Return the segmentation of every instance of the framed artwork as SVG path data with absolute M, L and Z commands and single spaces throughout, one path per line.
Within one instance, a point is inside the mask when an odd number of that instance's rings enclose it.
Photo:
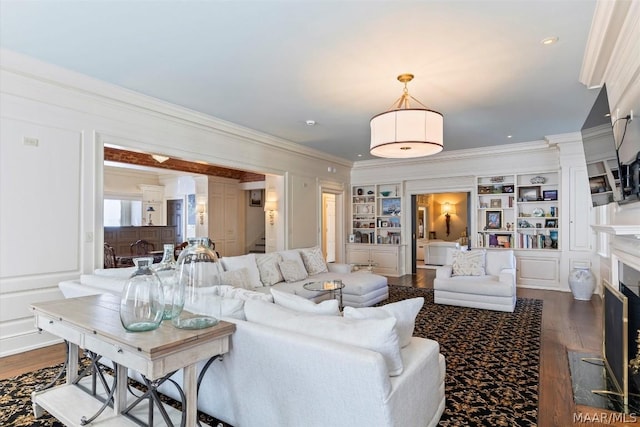
M 496 235 L 497 239 L 497 245 L 498 247 L 509 248 L 511 247 L 511 236 L 509 235 Z
M 490 203 L 490 207 L 493 208 L 501 208 L 501 199 L 491 199 Z
M 262 207 L 263 205 L 263 190 L 259 189 L 261 190 L 251 190 L 250 193 L 250 197 L 249 206 L 252 207 Z
M 514 191 L 514 185 L 512 184 L 505 184 L 507 185 L 503 185 L 502 190 L 503 193 L 513 193 Z
M 540 187 L 519 187 L 519 198 L 523 201 L 536 201 L 540 196 Z
M 603 176 L 599 176 L 597 177 L 593 177 L 589 178 L 589 180 L 590 190 L 591 194 L 604 192 L 609 191 L 609 189 L 606 183 L 605 177 Z
M 502 227 L 502 211 L 486 211 L 486 229 L 501 229 Z
M 557 219 L 546 219 L 545 222 L 545 228 L 557 228 Z
M 546 200 L 557 200 L 557 190 L 543 190 L 543 199 Z
M 389 198 L 387 199 L 382 199 L 382 215 L 398 215 L 401 211 L 401 207 L 400 198 Z

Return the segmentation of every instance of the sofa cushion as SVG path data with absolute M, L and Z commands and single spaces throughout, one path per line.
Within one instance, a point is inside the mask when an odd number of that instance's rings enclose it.
M 278 264 L 285 281 L 288 282 L 294 282 L 306 279 L 308 276 L 306 269 L 301 264 L 294 260 L 281 260 Z
M 128 275 L 126 278 L 118 277 L 102 276 L 91 274 L 82 274 L 80 277 L 80 283 L 84 285 L 96 288 L 107 291 L 113 294 L 121 294 L 128 279 Z
M 221 284 L 228 285 L 238 288 L 253 289 L 251 284 L 251 280 L 249 274 L 249 270 L 246 268 L 241 268 L 237 270 L 223 271 L 220 278 Z
M 254 288 L 264 286 L 260 280 L 260 274 L 257 267 L 255 254 L 251 253 L 246 255 L 229 257 L 221 257 L 221 263 L 225 271 L 232 271 L 244 268 L 248 269 L 250 287 Z
M 221 295 L 221 286 L 213 286 L 207 289 L 195 303 L 185 305 L 184 309 L 193 313 L 202 314 L 220 319 L 222 317 L 226 317 L 245 320 L 244 309 L 244 300 L 233 298 L 226 298 Z
M 452 276 L 480 276 L 485 275 L 485 250 L 476 249 L 471 251 L 461 250 L 456 251 L 453 255 L 454 257 L 452 266 L 453 268 Z
M 447 279 L 440 279 L 434 280 L 434 291 L 447 291 L 452 293 L 465 294 L 473 296 L 481 295 L 503 297 L 511 297 L 515 295 L 516 291 L 515 285 L 508 285 L 498 281 L 496 276 L 487 276 L 481 278 L 473 276 L 458 276 Z
M 278 264 L 280 260 L 280 255 L 277 253 L 270 253 L 266 254 L 256 254 L 256 263 L 259 271 L 260 279 L 264 286 L 270 286 L 284 280 Z
M 300 253 L 304 264 L 307 271 L 309 275 L 315 275 L 321 273 L 327 272 L 328 268 L 321 250 L 317 245 L 316 247 L 300 249 Z
M 299 312 L 323 315 L 340 315 L 339 305 L 338 300 L 334 299 L 327 300 L 317 303 L 303 297 L 290 293 L 277 290 L 272 288 L 270 291 L 276 304 L 295 311 Z
M 352 319 L 339 316 L 322 316 L 299 313 L 274 304 L 270 304 L 260 301 L 250 300 L 245 302 L 245 314 L 248 321 L 258 323 L 277 328 L 368 349 L 380 353 L 384 359 L 390 376 L 396 376 L 402 374 L 403 366 L 397 334 L 395 330 L 396 319 L 390 316 L 384 319 Z
M 120 278 L 129 278 L 137 269 L 137 267 L 133 266 L 132 267 L 120 268 L 107 268 L 109 269 L 102 268 L 96 269 L 94 272 L 95 275 Z
M 391 303 L 380 307 L 366 307 L 362 308 L 344 307 L 344 318 L 365 319 L 374 318 L 381 319 L 391 316 L 396 319 L 396 331 L 398 335 L 400 346 L 404 347 L 410 344 L 411 339 L 415 326 L 415 320 L 417 315 L 424 304 L 424 297 L 419 297 Z

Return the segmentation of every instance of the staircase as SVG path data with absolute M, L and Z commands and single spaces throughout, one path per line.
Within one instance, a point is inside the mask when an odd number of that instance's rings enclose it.
M 265 249 L 266 245 L 264 236 L 263 236 L 253 242 L 253 245 L 249 251 L 249 253 L 265 253 Z

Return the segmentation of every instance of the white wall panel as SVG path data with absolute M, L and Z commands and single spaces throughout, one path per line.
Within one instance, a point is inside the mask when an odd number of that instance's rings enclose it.
M 290 175 L 288 183 L 289 189 L 288 205 L 289 213 L 288 217 L 289 219 L 288 248 L 298 248 L 314 246 L 319 244 L 318 239 L 319 221 L 319 208 L 318 204 L 319 194 L 318 184 L 314 178 L 304 176 Z
M 0 278 L 17 277 L 27 275 L 79 270 L 80 213 L 81 187 L 80 177 L 82 133 L 78 131 L 65 130 L 2 117 L 0 124 L 0 181 L 2 185 L 0 196 L 0 253 Z M 29 137 L 29 146 L 23 141 Z

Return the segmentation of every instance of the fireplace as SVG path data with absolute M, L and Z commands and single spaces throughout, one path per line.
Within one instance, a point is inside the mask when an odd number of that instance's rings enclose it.
M 602 359 L 604 363 L 605 385 L 604 389 L 594 389 L 594 393 L 610 397 L 612 406 L 619 411 L 629 413 L 640 409 L 640 373 L 634 373 L 629 362 L 640 363 L 637 340 L 640 329 L 640 228 L 633 226 L 593 226 L 602 229 L 614 235 L 610 246 L 611 264 L 610 277 L 602 277 L 603 286 L 603 336 Z

